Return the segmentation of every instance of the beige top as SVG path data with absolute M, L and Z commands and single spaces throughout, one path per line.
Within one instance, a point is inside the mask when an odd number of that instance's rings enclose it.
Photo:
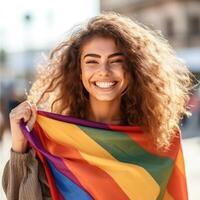
M 11 151 L 10 155 L 10 159 L 7 163 L 4 169 L 2 180 L 2 185 L 6 195 L 7 199 L 8 200 L 48 200 L 53 199 L 50 197 L 50 193 L 46 177 L 43 166 L 42 166 L 40 161 L 38 161 L 33 150 L 31 149 L 26 153 L 18 153 Z

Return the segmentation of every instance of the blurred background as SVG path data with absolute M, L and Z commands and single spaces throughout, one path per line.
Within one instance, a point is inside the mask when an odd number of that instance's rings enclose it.
M 52 1 L 44 0 L 38 1 L 28 0 L 20 0 L 16 1 L 8 0 L 0 0 L 0 153 L 1 157 L 0 168 L 0 179 L 5 164 L 9 157 L 11 141 L 8 118 L 10 110 L 26 98 L 26 94 L 30 87 L 36 71 L 36 67 L 59 41 L 65 38 L 69 29 L 87 19 L 98 14 L 103 11 L 114 11 L 138 20 L 153 29 L 161 31 L 164 36 L 175 49 L 178 57 L 184 61 L 197 80 L 200 80 L 200 0 L 83 0 L 85 1 L 78 0 L 68 1 L 62 0 Z M 189 104 L 192 114 L 191 118 L 184 118 L 180 124 L 183 136 L 183 145 L 188 183 L 189 196 L 191 200 L 200 200 L 200 133 L 200 87 L 198 87 L 192 92 Z M 0 200 L 6 199 L 0 186 Z

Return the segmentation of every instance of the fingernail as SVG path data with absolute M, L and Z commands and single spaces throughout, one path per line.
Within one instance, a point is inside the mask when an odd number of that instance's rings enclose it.
M 28 131 L 29 133 L 30 131 L 30 130 L 27 124 L 26 126 L 25 126 Z

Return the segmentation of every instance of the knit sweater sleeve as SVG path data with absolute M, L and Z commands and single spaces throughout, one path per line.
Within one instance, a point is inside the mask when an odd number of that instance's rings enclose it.
M 2 180 L 2 185 L 6 195 L 7 199 L 8 200 L 49 200 L 51 199 L 47 181 L 46 178 L 44 170 L 40 163 L 37 159 L 33 150 L 31 149 L 26 153 L 17 153 L 11 150 L 10 155 L 10 159 L 7 163 L 4 169 Z

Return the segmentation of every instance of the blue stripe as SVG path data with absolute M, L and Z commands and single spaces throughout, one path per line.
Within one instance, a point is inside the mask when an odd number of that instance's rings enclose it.
M 48 159 L 47 161 L 48 163 L 52 173 L 54 177 L 55 182 L 58 189 L 61 193 L 65 200 L 79 200 L 77 199 L 84 200 L 92 200 L 93 198 L 86 192 L 74 183 L 68 178 L 58 171 L 54 166 Z

